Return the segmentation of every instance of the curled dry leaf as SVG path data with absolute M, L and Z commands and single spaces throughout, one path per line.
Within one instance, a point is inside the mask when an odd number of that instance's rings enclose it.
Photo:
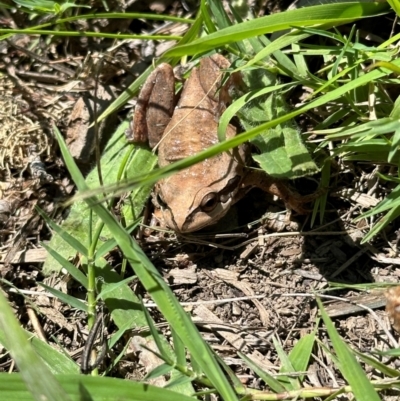
M 400 333 L 400 286 L 390 288 L 384 292 L 387 300 L 386 306 L 386 310 L 389 316 L 393 322 L 393 326 L 396 331 Z

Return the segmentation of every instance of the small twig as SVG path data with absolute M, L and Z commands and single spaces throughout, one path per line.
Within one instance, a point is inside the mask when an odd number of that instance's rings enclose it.
M 51 65 L 52 68 L 69 76 L 69 77 L 73 77 L 76 73 L 74 71 L 68 68 L 61 65 L 55 64 L 51 64 L 49 60 L 47 58 L 40 56 L 26 48 L 20 46 L 16 44 L 12 41 L 11 40 L 7 40 L 8 44 L 13 47 L 17 50 L 26 54 L 30 57 L 46 65 Z
M 47 343 L 47 339 L 45 335 L 45 333 L 39 321 L 35 312 L 32 308 L 28 307 L 27 308 L 27 312 L 32 325 L 35 332 L 41 340 Z
M 106 351 L 107 345 L 105 340 L 104 342 L 103 333 L 104 325 L 103 314 L 101 311 L 97 316 L 96 320 L 92 328 L 89 333 L 86 343 L 82 352 L 81 365 L 81 372 L 84 374 L 88 374 L 96 368 L 101 363 L 104 358 Z M 92 358 L 93 351 L 94 345 L 100 331 L 101 335 L 102 349 L 93 363 L 90 363 Z
M 365 305 L 351 301 L 351 300 L 344 298 L 333 296 L 321 294 L 314 294 L 298 293 L 292 294 L 288 293 L 286 294 L 280 294 L 280 296 L 288 296 L 292 297 L 296 296 L 305 297 L 316 297 L 336 300 L 349 303 L 354 305 L 370 313 L 387 336 L 390 341 L 395 348 L 399 346 L 397 342 L 373 310 Z
M 361 249 L 349 259 L 338 268 L 334 273 L 329 276 L 329 279 L 332 279 L 337 276 L 348 267 L 353 263 L 366 252 L 369 250 L 367 247 L 365 247 Z

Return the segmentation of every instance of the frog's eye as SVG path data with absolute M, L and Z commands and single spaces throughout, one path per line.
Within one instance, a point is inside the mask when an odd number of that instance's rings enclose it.
M 165 208 L 163 209 L 167 208 L 166 202 L 165 202 L 160 193 L 158 193 L 156 197 L 156 204 L 161 208 Z
M 206 195 L 202 200 L 200 206 L 201 210 L 208 213 L 214 210 L 218 203 L 219 199 L 218 193 L 212 192 Z

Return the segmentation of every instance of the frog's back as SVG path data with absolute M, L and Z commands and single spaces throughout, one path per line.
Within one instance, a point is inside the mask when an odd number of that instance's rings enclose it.
M 161 167 L 195 154 L 217 143 L 218 143 L 217 132 L 218 125 L 217 114 L 218 102 L 210 98 L 201 85 L 199 79 L 199 70 L 194 68 L 190 77 L 186 82 L 177 106 L 174 111 L 172 119 L 166 128 L 159 149 L 159 164 Z M 227 137 L 231 137 L 236 135 L 236 130 L 233 126 L 229 126 Z

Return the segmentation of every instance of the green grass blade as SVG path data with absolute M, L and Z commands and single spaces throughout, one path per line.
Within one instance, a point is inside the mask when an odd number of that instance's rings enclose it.
M 366 236 L 362 239 L 361 244 L 365 243 L 371 239 L 387 226 L 389 224 L 393 221 L 400 216 L 400 200 L 396 201 L 397 206 L 392 209 L 385 215 L 374 225 Z M 370 212 L 374 212 L 375 208 L 374 209 Z M 388 195 L 391 197 L 392 193 Z M 359 218 L 357 219 L 359 219 L 363 216 L 359 216 Z
M 300 383 L 298 379 L 290 376 L 290 372 L 291 373 L 295 373 L 296 371 L 289 358 L 289 357 L 283 349 L 280 343 L 274 335 L 273 338 L 274 347 L 276 351 L 281 362 L 281 366 L 280 373 L 289 373 L 288 376 L 282 375 L 278 377 L 278 381 L 284 386 L 286 390 L 290 391 L 291 390 L 298 390 L 301 388 Z
M 108 116 L 119 109 L 126 104 L 128 100 L 138 93 L 139 89 L 144 83 L 150 74 L 154 70 L 153 66 L 149 66 L 124 92 L 108 107 L 98 118 L 98 122 L 100 122 Z M 192 42 L 198 35 L 202 28 L 203 20 L 203 14 L 199 13 L 194 23 L 186 33 L 179 43 L 184 44 Z M 169 58 L 161 57 L 155 65 L 155 67 L 163 62 L 169 63 L 173 66 L 178 62 L 178 58 Z M 191 22 L 191 20 L 187 20 L 187 22 Z
M 205 30 L 209 33 L 215 32 L 216 28 L 212 18 L 209 12 L 208 2 L 205 1 L 207 0 L 202 0 L 200 6 L 200 12 L 202 16 L 205 28 Z
M 120 338 L 129 330 L 145 327 L 147 323 L 144 314 L 140 300 L 136 295 L 129 287 L 127 283 L 131 278 L 124 280 L 124 283 L 121 283 L 121 277 L 100 259 L 96 268 L 96 277 L 102 277 L 101 284 L 101 290 L 100 294 L 107 307 L 111 314 L 113 321 L 119 329 L 112 337 L 108 343 L 110 350 Z M 192 394 L 194 391 L 190 383 L 185 383 L 179 387 L 175 386 L 174 390 L 183 394 Z M 125 354 L 125 350 L 122 350 L 113 362 L 114 367 Z M 150 335 L 144 334 L 145 342 L 152 343 L 153 339 Z M 165 351 L 168 349 L 168 342 L 161 336 Z M 172 380 L 179 375 L 175 370 L 171 375 Z M 175 356 L 171 351 L 169 355 L 171 359 Z M 99 266 L 100 262 L 103 262 L 104 266 Z M 128 347 L 129 343 L 125 346 Z
M 400 14 L 400 2 L 397 0 L 387 0 L 390 5 L 396 13 L 398 17 Z
M 314 346 L 315 342 L 315 330 L 313 332 L 302 337 L 299 340 L 291 351 L 289 355 L 289 360 L 294 368 L 296 372 L 303 372 L 307 370 L 311 356 L 312 350 Z M 302 382 L 304 376 L 298 377 Z M 318 323 L 316 326 L 318 327 Z
M 103 13 L 99 13 L 85 14 L 81 14 L 78 16 L 71 16 L 64 18 L 58 19 L 53 23 L 59 25 L 66 24 L 70 23 L 74 21 L 96 19 L 125 19 L 145 19 L 152 20 L 178 22 L 183 23 L 190 24 L 194 22 L 194 20 L 186 17 L 179 17 L 168 15 L 163 14 L 145 13 L 141 13 L 127 12 L 121 13 L 115 12 Z
M 151 371 L 145 376 L 144 380 L 149 380 L 157 378 L 161 376 L 169 374 L 173 369 L 174 368 L 170 364 L 164 363 L 158 366 Z M 154 352 L 148 348 L 149 347 L 143 347 L 146 349 L 150 352 Z
M 394 163 L 396 158 L 396 156 L 398 160 L 399 151 L 400 139 L 400 127 L 395 130 L 392 140 L 392 144 L 388 157 L 388 162 L 390 163 Z
M 216 356 L 217 360 L 223 369 L 228 375 L 236 391 L 240 394 L 242 394 L 246 392 L 246 388 L 245 386 L 236 375 L 234 371 L 228 366 L 222 358 L 217 355 Z
M 219 0 L 212 0 L 208 2 L 210 7 L 211 13 L 215 19 L 218 30 L 232 26 L 232 23 L 227 14 L 224 8 L 223 3 Z M 231 45 L 231 50 L 244 54 L 246 53 L 246 49 L 243 42 L 240 41 Z
M 96 252 L 94 257 L 95 261 L 103 257 L 107 254 L 113 249 L 117 246 L 117 244 L 114 238 L 111 238 L 108 240 L 99 247 Z M 132 231 L 136 229 L 141 222 L 142 220 L 142 216 L 139 218 L 135 220 L 130 226 L 126 227 L 125 228 L 128 233 L 132 233 Z
M 364 218 L 368 218 L 377 214 L 382 213 L 388 210 L 393 210 L 400 207 L 400 184 L 392 190 L 390 194 L 375 207 L 367 212 L 364 213 L 356 218 L 355 220 L 358 221 Z
M 252 370 L 276 393 L 285 393 L 287 389 L 283 386 L 281 382 L 276 379 L 268 373 L 263 370 L 249 358 L 245 355 L 239 352 L 238 354 L 240 358 L 244 360 L 250 368 Z
M 62 227 L 58 225 L 47 216 L 40 208 L 36 208 L 36 210 L 40 215 L 46 222 L 54 232 L 58 234 L 62 240 L 66 243 L 76 251 L 85 256 L 88 254 L 88 250 L 82 243 L 82 242 L 78 240 Z
M 400 355 L 400 348 L 396 348 L 394 349 L 390 349 L 386 351 L 381 351 L 377 350 L 374 352 L 378 354 L 378 355 L 394 357 L 399 357 Z M 396 371 L 397 373 L 399 372 L 397 371 Z
M 296 80 L 302 79 L 295 65 L 288 56 L 283 54 L 280 50 L 289 46 L 293 44 L 293 43 L 297 43 L 309 37 L 310 35 L 306 33 L 302 33 L 298 30 L 294 30 L 280 37 L 272 42 L 267 43 L 262 50 L 258 51 L 258 53 L 254 56 L 244 65 L 236 70 L 237 71 L 247 68 L 255 64 L 264 60 L 273 53 L 274 56 L 279 63 L 279 67 L 284 69 L 283 70 L 286 74 L 292 77 Z M 281 58 L 285 56 L 285 60 Z
M 21 372 L 20 379 L 31 393 L 34 400 L 39 401 L 47 400 L 48 401 L 69 401 L 70 399 L 53 375 L 49 369 L 36 353 L 29 342 L 26 334 L 15 317 L 2 292 L 0 290 L 0 328 L 4 334 L 4 344 L 11 354 Z M 6 381 L 9 387 L 9 379 L 5 380 L 5 376 L 1 375 L 2 379 L 0 382 L 0 392 L 2 399 L 12 401 L 1 390 L 1 384 Z
M 79 310 L 86 312 L 88 311 L 88 307 L 85 303 L 78 299 L 62 292 L 51 287 L 43 283 L 37 283 L 44 288 L 49 292 L 59 299 L 63 302 Z
M 357 401 L 379 401 L 381 400 L 368 378 L 348 346 L 340 337 L 324 308 L 321 301 L 317 297 L 317 301 L 321 314 L 321 315 L 326 327 L 334 349 L 336 353 L 339 363 L 338 367 L 346 380 L 350 385 Z
M 261 97 L 275 92 L 290 88 L 297 83 L 291 83 L 289 84 L 280 84 L 268 87 L 261 89 L 255 90 L 244 95 L 239 98 L 227 108 L 223 114 L 220 119 L 217 133 L 220 141 L 225 141 L 225 134 L 228 126 L 233 117 L 248 103 Z
M 328 195 L 329 182 L 331 177 L 331 162 L 328 158 L 324 164 L 321 170 L 320 188 L 326 189 L 326 192 L 321 195 L 315 202 L 311 222 L 311 226 L 313 227 L 319 209 L 320 224 L 322 224 L 324 217 L 325 212 L 327 203 Z
M 235 393 L 216 361 L 211 350 L 203 340 L 196 327 L 177 300 L 159 272 L 149 260 L 137 243 L 120 225 L 104 206 L 95 198 L 88 198 L 86 201 L 93 210 L 102 220 L 113 234 L 125 256 L 128 260 L 144 287 L 150 294 L 165 318 L 174 328 L 193 357 L 202 369 L 204 373 L 213 384 L 224 400 L 237 400 Z M 67 166 L 79 190 L 86 190 L 87 186 L 84 179 L 75 164 L 67 149 L 62 137 L 58 130 L 54 127 L 61 151 Z
M 54 258 L 62 267 L 66 269 L 71 276 L 86 289 L 88 288 L 88 280 L 86 276 L 74 265 L 55 251 L 51 247 L 44 243 L 41 243 L 41 246 L 47 250 L 48 254 Z
M 248 21 L 226 28 L 194 41 L 189 44 L 174 47 L 166 52 L 165 57 L 176 57 L 185 56 L 208 51 L 235 42 L 241 41 L 254 36 L 258 36 L 283 30 L 298 26 L 313 26 L 319 24 L 331 24 L 333 23 L 337 25 L 353 21 L 360 18 L 377 15 L 384 12 L 388 11 L 388 5 L 381 3 L 339 3 L 335 4 L 327 4 L 302 8 L 278 13 Z
M 373 357 L 369 355 L 367 355 L 356 350 L 352 351 L 365 363 L 372 367 L 377 371 L 380 372 L 386 376 L 393 378 L 395 378 L 399 376 L 399 371 L 386 365 Z
M 186 357 L 184 344 L 173 328 L 171 328 L 171 336 L 172 334 L 174 352 L 176 357 L 176 362 L 179 366 L 180 365 L 184 366 L 186 362 Z
M 159 388 L 145 383 L 97 376 L 73 375 L 59 375 L 55 377 L 61 384 L 59 396 L 54 400 L 63 401 L 62 395 L 67 393 L 70 401 L 109 401 L 113 400 L 118 401 L 195 401 L 199 399 L 185 395 L 163 388 Z M 24 383 L 20 374 L 10 374 L 0 373 L 0 389 L 1 399 L 5 401 L 38 401 L 31 396 Z M 42 386 L 48 386 L 50 383 L 47 376 L 43 376 L 41 379 Z M 41 401 L 46 399 L 42 398 Z M 47 400 L 53 400 L 49 398 Z
M 178 375 L 173 379 L 166 384 L 163 388 L 169 388 L 171 389 L 178 386 L 186 385 L 191 384 L 191 383 L 193 380 L 193 378 L 181 374 L 179 375 Z
M 43 361 L 48 367 L 52 373 L 57 374 L 68 374 L 79 373 L 79 366 L 70 358 L 68 356 L 57 350 L 50 345 L 41 340 L 36 337 L 31 332 L 25 331 L 26 335 L 29 340 L 32 347 L 37 354 Z M 6 337 L 4 332 L 0 328 L 0 342 L 4 347 L 6 343 Z
M 165 348 L 165 344 L 162 340 L 161 336 L 155 326 L 154 322 L 149 313 L 147 309 L 143 306 L 142 305 L 147 324 L 148 326 L 153 339 L 154 339 L 156 345 L 159 352 L 162 357 L 163 360 L 170 365 L 170 366 L 174 364 L 174 362 L 170 356 L 170 352 L 166 349 Z M 150 351 L 154 353 L 154 350 Z

